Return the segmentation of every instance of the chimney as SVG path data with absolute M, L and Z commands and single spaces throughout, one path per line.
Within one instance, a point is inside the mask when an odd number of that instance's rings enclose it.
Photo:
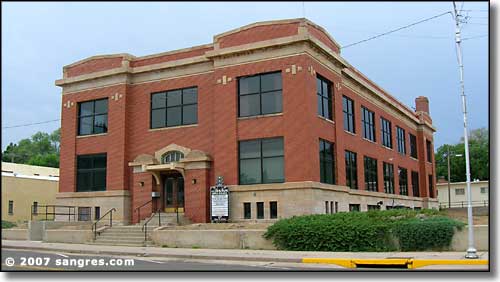
M 420 96 L 415 99 L 416 109 L 417 112 L 422 111 L 428 113 L 426 114 L 430 114 L 429 111 L 429 103 L 428 98 L 423 96 Z

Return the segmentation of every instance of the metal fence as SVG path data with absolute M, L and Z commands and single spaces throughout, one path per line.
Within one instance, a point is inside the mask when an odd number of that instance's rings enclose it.
M 85 206 L 76 206 L 54 205 L 31 205 L 31 220 L 34 221 L 55 221 L 56 219 L 59 221 L 92 221 L 92 208 Z
M 460 201 L 456 202 L 447 203 L 449 202 L 447 202 L 439 203 L 439 207 L 440 209 L 453 208 L 466 208 L 468 204 L 468 202 L 466 201 Z M 473 207 L 486 207 L 489 205 L 489 201 L 487 200 L 483 200 L 485 201 L 472 201 L 471 203 Z

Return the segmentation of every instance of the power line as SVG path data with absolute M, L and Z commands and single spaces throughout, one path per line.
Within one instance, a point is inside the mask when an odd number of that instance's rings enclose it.
M 12 126 L 2 127 L 2 129 L 6 129 L 13 128 L 23 127 L 35 125 L 48 123 L 53 122 L 59 121 L 62 119 L 54 119 L 56 120 L 51 120 L 45 121 L 34 123 L 24 124 Z
M 345 46 L 342 46 L 341 49 L 344 49 L 367 41 L 375 39 L 388 34 L 393 33 L 400 30 L 405 29 L 418 24 L 440 17 L 447 14 L 452 14 L 450 13 L 452 12 L 448 11 L 443 13 L 427 18 L 411 24 L 395 29 L 381 34 L 373 36 L 363 40 L 349 44 Z
M 481 38 L 489 36 L 487 35 L 477 35 L 479 36 L 475 36 L 464 38 L 461 40 L 463 41 L 467 40 Z

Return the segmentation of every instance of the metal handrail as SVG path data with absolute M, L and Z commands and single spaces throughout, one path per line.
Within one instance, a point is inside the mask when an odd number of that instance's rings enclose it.
M 112 208 L 102 216 L 93 223 L 92 227 L 92 231 L 94 234 L 94 240 L 96 240 L 97 236 L 97 223 L 103 219 L 103 218 L 109 214 L 110 214 L 109 228 L 110 227 L 112 227 L 112 215 L 114 210 L 116 213 L 116 209 L 114 208 Z M 104 226 L 106 226 L 105 224 Z
M 140 209 L 148 204 L 153 202 L 154 198 L 152 198 L 152 199 L 146 202 L 140 206 L 135 209 L 136 212 L 137 210 L 138 214 L 138 221 L 140 222 L 141 219 L 140 214 Z
M 153 213 L 151 217 L 147 220 L 145 222 L 142 227 L 142 231 L 144 232 L 144 241 L 147 241 L 147 224 L 153 219 L 156 214 L 160 214 L 158 216 L 158 226 L 161 226 L 161 217 L 160 213 L 161 211 L 159 208 L 157 211 Z
M 441 208 L 463 208 L 467 207 L 467 201 L 455 201 L 457 202 L 452 202 L 448 204 L 448 202 L 444 203 L 440 203 L 439 206 Z M 473 206 L 474 207 L 478 207 L 482 206 L 485 207 L 489 205 L 489 201 L 487 200 L 479 200 L 477 201 L 471 201 L 471 203 Z
M 52 220 L 54 220 L 56 215 L 61 215 L 68 216 L 68 221 L 71 221 L 71 217 L 73 217 L 74 221 L 79 221 L 76 219 L 77 211 L 76 213 L 76 208 L 91 208 L 87 206 L 79 206 L 57 205 L 31 205 L 31 211 L 30 209 L 31 217 L 30 219 L 33 221 L 34 220 L 34 216 L 39 216 L 45 214 L 45 221 L 49 220 L 49 216 L 51 216 Z M 67 208 L 69 212 L 65 213 L 61 212 L 56 212 L 56 209 L 64 209 Z M 40 213 L 41 208 L 42 209 L 45 208 L 45 212 L 41 211 Z M 89 217 L 91 217 L 92 213 L 90 210 Z M 53 212 L 49 212 L 49 208 L 51 208 Z M 37 208 L 35 212 L 35 207 Z

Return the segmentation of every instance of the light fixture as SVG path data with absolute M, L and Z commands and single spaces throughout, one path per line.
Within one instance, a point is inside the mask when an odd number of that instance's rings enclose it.
M 197 181 L 194 177 L 192 180 L 192 184 L 196 184 Z
M 144 182 L 142 180 L 140 183 L 139 181 L 139 186 L 142 187 L 144 186 Z

